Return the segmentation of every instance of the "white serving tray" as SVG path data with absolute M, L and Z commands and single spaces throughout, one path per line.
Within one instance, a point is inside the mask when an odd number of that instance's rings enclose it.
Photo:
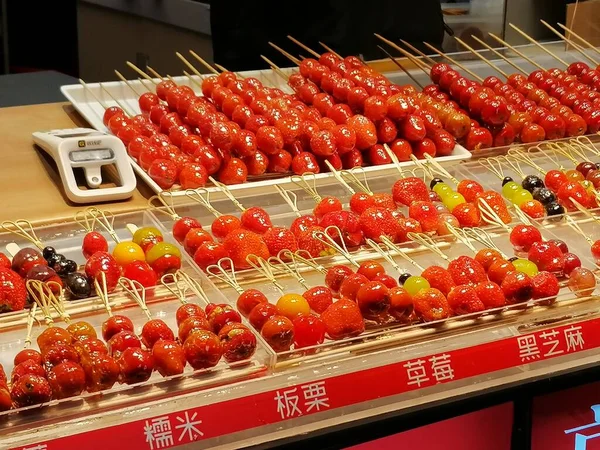
M 87 85 L 92 94 L 80 84 L 62 86 L 60 91 L 93 128 L 105 132 L 110 132 L 102 121 L 104 108 L 100 102 L 107 106 L 117 106 L 117 102 L 113 98 L 130 114 L 139 114 L 138 97 L 134 91 L 124 82 L 105 82 L 101 85 L 111 94 L 109 95 L 101 88 L 100 83 L 91 83 Z M 292 184 L 289 176 L 282 177 L 274 175 L 241 184 L 229 186 L 231 191 L 243 191 L 244 195 L 260 191 L 267 186 L 279 185 L 283 187 Z M 282 88 L 286 87 L 279 77 L 269 70 L 245 72 L 244 77 L 254 76 L 266 85 Z M 471 153 L 463 147 L 457 144 L 452 155 L 435 158 L 438 163 L 448 165 L 471 158 Z M 139 176 L 158 194 L 163 191 L 137 163 L 134 159 L 130 158 L 132 166 Z M 364 172 L 380 175 L 392 174 L 397 172 L 397 168 L 392 164 L 365 167 Z M 186 76 L 172 77 L 178 84 L 190 86 L 196 93 L 201 95 L 200 88 Z M 128 83 L 138 92 L 146 92 L 145 86 L 153 87 L 149 81 L 132 80 Z M 316 180 L 321 180 L 333 178 L 333 173 L 321 173 L 316 175 Z M 186 195 L 184 191 L 174 189 L 170 191 L 174 196 L 181 196 Z M 403 167 L 411 167 L 415 165 L 412 161 L 399 163 Z M 218 191 L 217 187 L 207 186 L 208 191 Z M 194 76 L 194 80 L 201 84 L 200 77 Z M 282 69 L 290 73 L 293 69 Z

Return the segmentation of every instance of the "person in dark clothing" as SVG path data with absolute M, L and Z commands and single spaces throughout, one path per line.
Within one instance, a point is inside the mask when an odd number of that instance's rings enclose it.
M 318 43 L 323 42 L 343 56 L 354 55 L 368 60 L 384 57 L 376 45 L 382 44 L 373 34 L 378 33 L 393 41 L 404 39 L 418 48 L 424 49 L 423 40 L 441 48 L 445 27 L 439 0 L 420 0 L 416 2 L 400 2 L 396 0 L 371 0 L 367 2 L 350 2 L 346 0 L 306 0 L 302 2 L 286 2 L 270 0 L 250 1 L 231 1 L 219 0 L 211 2 L 211 21 L 214 61 L 233 71 L 257 69 L 267 67 L 259 55 L 265 55 L 279 65 L 288 67 L 291 63 L 268 45 L 269 40 L 295 55 L 309 56 L 306 51 L 286 39 L 289 34 L 321 54 L 324 50 Z

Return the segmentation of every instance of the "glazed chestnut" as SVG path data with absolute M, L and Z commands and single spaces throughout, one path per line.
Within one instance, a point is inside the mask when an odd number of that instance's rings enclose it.
M 84 390 L 86 383 L 86 377 L 83 368 L 77 363 L 70 361 L 65 361 L 56 366 L 48 372 L 48 381 L 51 387 L 53 393 L 53 397 L 58 399 L 70 397 L 78 395 Z
M 44 377 L 38 375 L 28 374 L 20 378 L 16 383 L 12 385 L 11 391 L 11 395 L 13 402 L 16 407 L 23 407 L 40 404 L 50 401 L 52 394 L 51 388 L 48 382 Z
M 75 341 L 80 341 L 85 340 L 91 338 L 97 338 L 96 332 L 92 325 L 86 322 L 82 321 L 78 321 L 70 324 L 67 328 L 67 331 L 71 333 Z
M 230 323 L 221 329 L 218 336 L 221 341 L 223 349 L 223 356 L 227 362 L 232 362 L 241 361 L 250 358 L 256 350 L 257 341 L 252 331 L 244 325 L 240 323 Z
M 134 332 L 134 326 L 132 322 L 128 317 L 120 315 L 114 315 L 105 321 L 102 326 L 102 331 L 103 339 L 108 342 L 114 335 L 122 331 L 127 331 Z
M 124 350 L 118 359 L 118 363 L 121 371 L 121 382 L 128 384 L 133 384 L 147 381 L 150 377 L 154 369 L 154 363 L 152 355 L 149 351 L 143 350 L 140 348 L 135 348 L 129 347 Z
M 152 349 L 155 343 L 161 339 L 168 340 L 174 340 L 174 335 L 172 330 L 168 326 L 165 322 L 159 319 L 152 319 L 147 322 L 143 327 L 141 335 L 142 335 L 142 341 L 147 348 Z
M 191 366 L 196 370 L 209 368 L 217 365 L 223 353 L 223 347 L 218 337 L 212 332 L 204 330 L 196 330 L 187 339 L 184 344 L 184 351 L 186 359 Z

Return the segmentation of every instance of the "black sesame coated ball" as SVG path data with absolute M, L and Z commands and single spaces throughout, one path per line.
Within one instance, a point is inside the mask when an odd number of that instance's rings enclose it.
M 412 276 L 410 273 L 406 272 L 399 276 L 399 284 L 402 285 L 406 282 L 406 280 Z
M 535 175 L 528 175 L 523 179 L 522 183 L 522 187 L 526 190 L 530 192 L 532 192 L 537 188 L 541 188 L 545 187 L 543 180 L 539 177 Z

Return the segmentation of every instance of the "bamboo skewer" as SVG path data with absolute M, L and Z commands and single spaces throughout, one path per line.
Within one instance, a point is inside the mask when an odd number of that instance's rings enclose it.
M 514 68 L 519 71 L 524 75 L 528 75 L 528 73 L 508 58 L 503 55 L 495 49 L 476 36 L 475 35 L 471 35 L 471 37 L 487 49 L 503 60 Z
M 458 67 L 467 73 L 480 82 L 483 82 L 484 80 L 476 74 L 452 58 L 440 51 L 436 48 L 430 44 L 426 42 L 424 42 L 424 46 L 425 45 L 433 51 L 448 60 L 452 64 Z
M 497 41 L 531 64 L 536 67 L 540 69 L 545 71 L 546 69 L 537 63 L 509 44 L 491 32 L 487 34 L 489 35 Z M 527 75 L 527 74 L 528 73 L 524 72 L 523 73 Z
M 410 59 L 413 63 L 426 72 L 429 77 L 429 72 L 431 68 L 425 61 L 416 57 L 410 53 L 393 42 L 376 33 L 374 35 L 379 39 L 384 42 L 398 51 L 404 56 Z
M 134 92 L 137 97 L 140 97 L 141 95 L 133 86 L 130 82 L 130 81 L 125 78 L 118 70 L 116 70 L 114 71 L 118 78 L 123 82 Z
M 127 116 L 131 117 L 135 115 L 135 111 L 132 113 L 126 105 L 120 101 L 115 97 L 104 87 L 103 83 L 98 83 L 102 91 L 112 99 L 125 113 Z
M 104 102 L 97 96 L 94 93 L 88 85 L 80 78 L 79 81 L 86 91 L 90 93 L 95 100 L 99 103 L 101 107 L 105 110 L 108 108 L 108 105 Z
M 156 80 L 151 77 L 145 72 L 143 71 L 138 67 L 129 61 L 126 61 L 127 66 L 128 66 L 141 76 L 147 80 L 152 82 L 153 84 L 157 85 L 158 83 Z
M 216 75 L 219 75 L 219 72 L 201 57 L 195 52 L 193 50 L 189 50 L 190 54 L 196 59 L 203 65 L 211 72 Z
M 288 34 L 287 38 L 308 52 L 313 56 L 318 59 L 320 56 L 318 53 L 311 49 L 307 46 L 296 39 L 289 35 Z
M 286 74 L 281 71 L 281 69 L 266 57 L 264 55 L 260 55 L 263 60 L 269 64 L 269 65 L 273 71 L 287 82 L 288 78 L 289 78 Z
M 418 81 L 417 81 L 415 77 L 411 75 L 409 71 L 401 65 L 399 61 L 397 61 L 397 59 L 381 46 L 378 45 L 378 48 L 384 52 L 396 66 L 400 68 L 422 91 L 423 87 Z
M 400 41 L 403 45 L 416 54 L 420 56 L 430 64 L 432 65 L 436 64 L 436 61 L 415 47 L 411 44 L 404 40 L 400 39 Z
M 590 61 L 595 65 L 598 65 L 599 63 L 586 53 L 584 48 L 578 44 L 569 39 L 541 18 L 540 22 L 549 29 L 561 39 L 567 43 L 573 46 L 579 53 Z
M 568 32 L 570 36 L 571 35 L 574 36 L 590 48 L 594 50 L 596 53 L 600 54 L 600 50 L 588 41 L 564 25 L 560 23 L 556 24 L 562 29 Z
M 338 57 L 341 60 L 345 59 L 339 54 L 322 42 L 319 41 L 319 43 L 324 49 Z
M 156 78 L 158 78 L 164 81 L 164 77 L 163 77 L 155 70 L 151 67 L 150 66 L 146 66 L 147 71 L 153 76 Z M 167 77 L 168 79 L 168 76 Z
M 455 40 L 464 47 L 492 68 L 508 79 L 509 75 L 489 60 L 481 55 L 481 54 L 461 39 L 455 36 Z
M 565 61 L 546 48 L 534 39 L 512 23 L 509 23 L 509 26 L 514 29 L 518 33 L 529 41 L 548 54 L 567 67 L 570 65 Z
M 202 81 L 203 79 L 203 75 L 192 65 L 190 61 L 185 58 L 181 53 L 177 52 L 176 51 L 176 56 L 192 71 L 195 75 L 200 77 Z
M 301 61 L 300 60 L 289 53 L 275 44 L 269 41 L 269 45 L 276 49 L 278 51 L 285 56 L 291 61 L 297 65 L 299 65 Z
M 186 77 L 188 78 L 191 83 L 196 85 L 197 86 L 201 89 L 201 83 L 200 83 L 196 80 L 195 80 L 191 74 L 184 70 L 183 72 Z

